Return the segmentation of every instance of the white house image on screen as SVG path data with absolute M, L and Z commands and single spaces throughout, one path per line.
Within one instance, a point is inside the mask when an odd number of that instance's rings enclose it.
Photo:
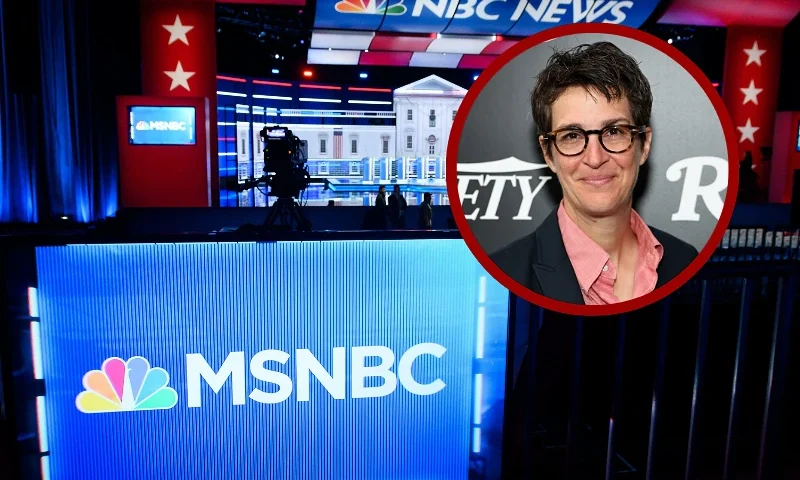
M 467 91 L 459 86 L 432 75 L 423 79 L 395 90 L 394 95 L 394 108 L 396 116 L 396 157 L 437 159 L 446 157 L 447 143 L 456 112 Z
M 314 110 L 314 117 L 369 117 L 385 120 L 394 120 L 394 125 L 341 125 L 298 123 L 291 123 L 291 115 L 311 116 L 308 111 L 281 110 L 281 122 L 308 145 L 306 166 L 311 176 L 328 179 L 328 188 L 338 192 L 374 192 L 378 184 L 399 183 L 405 191 L 417 187 L 445 195 L 446 157 L 448 140 L 457 110 L 468 90 L 434 75 L 393 90 L 393 111 L 349 110 Z M 254 128 L 257 132 L 264 125 L 254 124 Z M 362 106 L 355 103 L 347 106 Z

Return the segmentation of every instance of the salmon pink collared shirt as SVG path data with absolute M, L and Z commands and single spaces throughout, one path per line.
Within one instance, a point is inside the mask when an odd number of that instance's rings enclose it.
M 575 272 L 586 305 L 605 305 L 621 302 L 613 292 L 617 274 L 616 267 L 610 260 L 609 254 L 598 245 L 572 221 L 567 214 L 562 200 L 557 213 L 558 221 L 567 254 Z M 641 217 L 632 209 L 630 223 L 637 240 L 639 254 L 634 277 L 634 286 L 633 299 L 654 291 L 658 279 L 657 268 L 663 256 L 663 248 Z

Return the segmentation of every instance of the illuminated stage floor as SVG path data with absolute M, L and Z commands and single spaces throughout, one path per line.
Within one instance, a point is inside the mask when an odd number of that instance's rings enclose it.
M 446 194 L 447 190 L 445 179 L 416 180 L 416 179 L 405 180 L 367 181 L 351 179 L 328 179 L 329 190 L 336 192 L 372 192 L 376 191 L 380 185 L 385 185 L 389 191 L 395 185 L 400 185 L 403 192 L 419 193 Z
M 331 199 L 338 206 L 367 206 L 374 205 L 379 185 L 385 185 L 389 194 L 393 185 L 397 184 L 401 185 L 401 191 L 409 206 L 422 204 L 424 193 L 432 193 L 432 205 L 449 205 L 449 201 L 444 180 L 419 181 L 415 180 L 397 181 L 379 181 L 367 182 L 359 180 L 341 179 L 329 179 L 327 190 L 324 185 L 312 184 L 304 191 L 300 201 L 302 205 L 313 206 L 326 206 Z M 231 193 L 226 206 L 255 207 L 263 207 L 274 204 L 274 197 L 270 197 L 267 205 L 263 192 L 253 190 L 237 194 Z

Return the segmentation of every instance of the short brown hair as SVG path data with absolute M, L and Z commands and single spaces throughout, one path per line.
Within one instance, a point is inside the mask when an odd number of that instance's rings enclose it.
M 610 42 L 599 42 L 592 44 L 584 44 L 563 52 L 555 52 L 537 79 L 537 83 L 531 95 L 531 107 L 534 121 L 540 135 L 552 130 L 552 105 L 567 88 L 574 86 L 580 86 L 589 91 L 593 90 L 601 94 L 609 101 L 627 97 L 630 105 L 632 120 L 636 126 L 650 125 L 653 98 L 649 82 L 640 69 L 635 59 Z

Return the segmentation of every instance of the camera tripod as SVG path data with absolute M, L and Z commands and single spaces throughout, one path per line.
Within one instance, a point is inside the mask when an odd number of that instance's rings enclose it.
M 301 206 L 297 203 L 293 197 L 279 197 L 270 209 L 264 224 L 265 227 L 273 227 L 278 219 L 282 228 L 292 230 L 293 224 L 296 222 L 299 231 L 310 232 L 312 227 L 311 223 L 303 213 Z

